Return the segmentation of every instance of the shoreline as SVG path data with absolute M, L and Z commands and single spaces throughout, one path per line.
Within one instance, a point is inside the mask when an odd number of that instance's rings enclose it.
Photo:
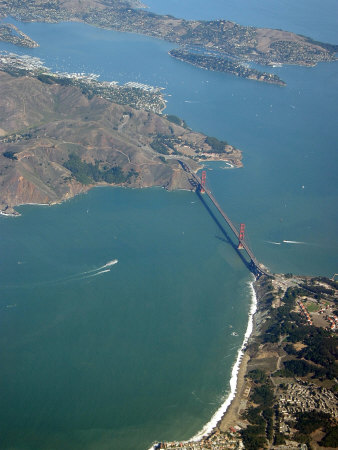
M 130 5 L 127 18 L 117 4 L 112 6 L 103 1 L 87 0 L 87 9 L 83 4 L 75 5 L 71 4 L 62 9 L 58 8 L 62 2 L 58 0 L 49 10 L 43 11 L 39 2 L 33 2 L 29 5 L 8 5 L 4 1 L 1 18 L 13 17 L 22 22 L 33 22 L 58 23 L 67 21 L 83 23 L 119 32 L 140 34 L 169 42 L 182 46 L 201 45 L 205 48 L 217 49 L 219 51 L 234 57 L 239 57 L 244 61 L 252 61 L 264 65 L 278 63 L 284 63 L 302 65 L 314 65 L 322 61 L 336 61 L 337 46 L 333 44 L 322 43 L 296 33 L 278 29 L 244 26 L 225 19 L 208 21 L 202 20 L 194 21 L 168 15 L 153 13 L 145 6 L 138 6 L 139 2 Z M 197 36 L 191 36 L 192 30 L 193 32 L 197 23 L 199 30 Z M 296 46 L 292 59 L 288 55 L 291 46 L 292 51 Z M 276 42 L 281 44 L 276 48 L 272 45 Z M 236 27 L 236 34 L 232 33 L 232 27 Z M 224 25 L 221 29 L 217 26 L 220 22 Z M 176 32 L 171 32 L 174 27 Z M 260 49 L 263 43 L 263 50 Z
M 170 188 L 163 184 L 139 185 L 111 184 L 103 182 L 98 182 L 88 185 L 80 185 L 83 189 L 72 193 L 68 193 L 59 199 L 49 202 L 44 203 L 34 202 L 26 202 L 8 205 L 0 206 L 0 215 L 7 217 L 20 217 L 21 213 L 17 212 L 16 208 L 20 206 L 30 205 L 33 206 L 49 206 L 58 205 L 72 199 L 81 194 L 86 193 L 92 189 L 99 187 L 124 188 L 127 189 L 142 189 L 157 188 L 164 189 L 171 192 L 180 191 L 186 191 L 191 192 L 193 191 L 192 187 L 180 187 Z M 223 162 L 229 166 L 221 168 L 221 170 L 239 169 L 244 166 L 241 162 L 237 165 L 228 161 L 224 159 L 215 160 L 211 159 L 207 161 L 203 160 L 197 161 L 198 166 L 192 170 L 196 174 L 205 167 L 204 162 L 212 163 Z
M 242 344 L 238 351 L 236 360 L 231 370 L 230 387 L 230 393 L 218 410 L 214 414 L 208 423 L 192 438 L 188 441 L 194 442 L 198 441 L 214 432 L 222 422 L 226 415 L 231 405 L 235 399 L 240 389 L 238 389 L 238 380 L 245 357 L 245 350 L 254 328 L 254 316 L 257 310 L 257 295 L 254 286 L 254 281 L 249 281 L 249 285 L 251 292 L 251 303 L 248 316 L 248 323 Z
M 251 292 L 251 302 L 248 317 L 248 323 L 242 344 L 237 353 L 237 357 L 231 369 L 231 375 L 229 383 L 230 387 L 230 391 L 225 400 L 211 418 L 204 426 L 201 430 L 196 433 L 193 437 L 185 441 L 174 441 L 178 448 L 181 444 L 198 443 L 212 435 L 224 427 L 233 412 L 232 409 L 241 399 L 241 395 L 248 362 L 250 359 L 246 352 L 246 348 L 251 336 L 255 330 L 254 317 L 258 308 L 258 295 L 254 285 L 255 280 L 247 282 Z M 162 448 L 167 448 L 159 446 L 163 443 L 156 442 L 147 450 L 154 450 Z M 168 447 L 172 449 L 177 447 Z
M 196 57 L 198 56 L 194 53 L 185 52 L 183 56 L 184 51 L 175 49 L 169 51 L 168 55 L 180 61 L 198 68 L 208 71 L 228 74 L 239 77 L 244 79 L 272 84 L 283 87 L 287 84 L 276 75 L 272 73 L 257 71 L 259 70 L 244 66 L 244 62 L 235 64 L 233 62 L 233 66 L 220 68 L 215 63 L 221 63 L 226 64 L 228 60 L 224 57 L 216 57 L 203 55 L 199 55 L 200 59 L 204 57 L 210 64 L 214 63 L 214 67 L 205 65 L 201 62 L 192 60 L 191 57 Z M 179 51 L 183 54 L 179 56 Z M 216 58 L 213 60 L 210 58 Z
M 108 185 L 117 186 L 122 184 L 128 187 L 139 187 L 160 186 L 171 190 L 192 188 L 189 178 L 178 162 L 178 158 L 189 162 L 193 171 L 199 170 L 208 162 L 222 162 L 232 168 L 243 167 L 241 150 L 224 142 L 193 130 L 184 125 L 184 121 L 175 116 L 164 116 L 144 109 L 144 95 L 156 96 L 154 102 L 160 94 L 130 87 L 118 89 L 107 82 L 98 83 L 92 80 L 82 81 L 82 74 L 67 74 L 81 77 L 72 79 L 48 72 L 40 72 L 45 69 L 39 59 L 31 57 L 18 57 L 14 54 L 0 55 L 0 73 L 3 84 L 3 98 L 11 98 L 11 106 L 6 121 L 10 121 L 17 108 L 21 108 L 17 92 L 21 92 L 24 99 L 28 91 L 44 92 L 43 96 L 47 98 L 53 91 L 53 102 L 47 108 L 51 115 L 47 124 L 43 125 L 44 130 L 38 132 L 33 123 L 29 132 L 23 132 L 9 124 L 9 129 L 0 136 L 1 152 L 0 165 L 3 170 L 0 177 L 4 187 L 0 200 L 0 210 L 7 215 L 16 215 L 14 208 L 19 205 L 33 203 L 58 203 L 105 181 Z M 81 148 L 81 158 L 87 169 L 100 152 L 100 162 L 97 177 L 88 176 L 84 183 L 64 163 L 70 156 L 70 151 L 65 146 L 63 129 L 58 130 L 55 136 L 49 136 L 47 128 L 59 120 L 59 113 L 53 109 L 56 99 L 65 95 L 72 98 L 71 102 L 72 108 L 84 101 L 87 119 L 78 114 L 73 117 L 68 111 L 64 120 L 71 120 L 75 140 Z M 100 132 L 104 135 L 107 142 L 124 142 L 124 153 L 103 144 L 93 148 L 89 144 Z M 128 89 L 127 93 L 137 91 L 132 100 L 143 102 L 137 107 L 123 105 L 129 99 L 121 100 L 108 97 L 108 92 L 121 94 L 124 89 Z M 30 124 L 29 117 L 37 113 L 39 106 L 34 100 L 25 119 Z M 110 173 L 114 164 L 118 164 L 124 175 L 121 179 Z M 93 128 L 85 128 L 86 119 L 92 120 L 99 110 L 99 122 L 93 122 Z M 108 126 L 104 118 L 104 111 L 113 111 L 110 121 Z M 99 89 L 108 89 L 107 98 L 101 99 Z M 151 133 L 149 126 L 161 129 L 161 133 Z M 22 71 L 28 76 L 15 77 L 13 73 Z M 23 124 L 24 116 L 20 113 L 19 125 Z M 87 86 L 88 92 L 81 92 L 80 87 Z M 49 152 L 40 152 L 45 145 Z M 6 157 L 12 160 L 10 165 Z M 33 178 L 28 173 L 35 173 Z M 56 166 L 59 174 L 54 171 Z M 13 99 L 12 92 L 16 93 Z
M 247 449 L 250 442 L 255 442 L 255 448 L 295 449 L 305 442 L 312 446 L 307 448 L 333 448 L 331 437 L 338 426 L 338 408 L 336 400 L 337 382 L 336 375 L 337 369 L 326 362 L 330 358 L 335 361 L 334 346 L 337 341 L 338 319 L 335 310 L 337 303 L 338 283 L 335 278 L 302 276 L 289 274 L 276 274 L 248 283 L 253 292 L 247 329 L 235 363 L 232 368 L 230 384 L 232 390 L 225 401 L 208 422 L 195 436 L 186 441 L 156 442 L 150 450 L 164 449 L 171 450 L 195 450 L 236 448 L 242 450 Z M 321 430 L 316 433 L 306 433 L 299 418 L 317 415 L 325 418 L 326 424 L 323 432 L 323 422 L 314 423 L 312 431 Z M 317 356 L 318 346 L 328 347 L 328 355 L 318 362 Z M 297 370 L 300 355 L 307 370 Z M 304 354 L 300 352 L 307 347 L 314 353 Z M 261 418 L 262 426 L 257 426 L 257 417 Z M 290 321 L 296 325 L 296 329 L 289 327 Z M 319 302 L 318 308 L 309 308 Z M 307 340 L 308 336 L 312 336 L 313 341 Z M 319 292 L 323 296 L 318 298 Z

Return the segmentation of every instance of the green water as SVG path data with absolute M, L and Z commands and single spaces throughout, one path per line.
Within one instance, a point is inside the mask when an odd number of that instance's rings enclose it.
M 160 189 L 134 190 L 99 188 L 54 207 L 28 206 L 19 208 L 22 216 L 18 218 L 0 217 L 0 355 L 2 366 L 0 381 L 1 449 L 103 449 L 129 450 L 145 449 L 155 440 L 189 438 L 202 428 L 221 404 L 228 393 L 231 369 L 245 332 L 251 296 L 248 284 L 251 276 L 195 194 L 187 192 L 169 193 Z M 191 127 L 226 140 L 243 150 L 244 169 L 226 171 L 213 164 L 207 172 L 208 182 L 220 204 L 235 222 L 246 222 L 249 241 L 257 257 L 273 271 L 330 275 L 336 271 L 338 243 L 336 235 L 338 187 L 336 173 L 337 161 L 338 63 L 321 64 L 314 68 L 286 67 L 271 69 L 287 82 L 285 89 L 241 79 L 225 74 L 207 72 L 172 59 L 166 54 L 173 44 L 137 35 L 116 33 L 79 24 L 44 24 L 26 23 L 18 26 L 41 44 L 38 48 L 24 50 L 1 42 L 0 49 L 42 57 L 53 70 L 97 72 L 106 80 L 137 81 L 166 87 L 168 106 L 166 111 L 183 117 Z M 303 10 L 298 4 L 291 8 L 289 0 L 280 0 L 273 5 L 265 0 L 226 2 L 234 14 L 231 18 L 244 23 L 273 24 L 337 44 L 337 27 L 332 25 L 337 5 L 330 0 L 323 1 L 319 12 L 314 0 Z M 223 0 L 212 0 L 215 16 L 226 15 Z M 158 8 L 173 6 L 182 9 L 183 2 L 157 0 Z M 192 0 L 187 0 L 182 14 L 190 17 Z M 201 13 L 210 18 L 210 7 Z M 118 264 L 102 267 L 117 258 Z M 313 30 L 314 16 L 317 28 Z
M 194 194 L 187 192 L 169 193 L 161 189 L 135 190 L 98 188 L 61 205 L 50 207 L 27 206 L 20 208 L 21 218 L 0 218 L 2 235 L 1 250 L 6 257 L 1 263 L 2 287 L 0 325 L 0 343 L 2 364 L 1 397 L 2 448 L 104 448 L 129 449 L 144 448 L 156 439 L 186 438 L 195 433 L 209 418 L 221 402 L 226 388 L 224 381 L 245 331 L 250 292 L 247 283 L 249 276 L 245 268 Z M 109 272 L 100 273 L 99 267 L 114 259 L 119 259 Z M 235 330 L 240 336 L 231 336 Z

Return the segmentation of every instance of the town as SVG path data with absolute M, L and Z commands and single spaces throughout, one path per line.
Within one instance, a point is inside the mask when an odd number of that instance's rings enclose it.
M 10 16 L 22 21 L 42 21 L 52 23 L 66 21 L 82 21 L 92 25 L 123 32 L 135 32 L 166 40 L 184 46 L 198 46 L 205 49 L 218 51 L 233 57 L 238 57 L 243 61 L 251 61 L 262 64 L 270 64 L 280 63 L 313 66 L 322 61 L 336 61 L 337 46 L 325 43 L 318 42 L 306 37 L 289 32 L 280 30 L 243 26 L 227 20 L 201 21 L 190 21 L 167 15 L 159 15 L 146 11 L 139 2 L 123 0 L 118 0 L 110 2 L 88 0 L 84 2 L 75 3 L 68 0 L 62 3 L 58 0 L 46 1 L 36 0 L 28 3 L 17 0 L 10 1 L 0 0 L 0 16 Z M 48 2 L 48 8 L 45 7 Z
M 119 85 L 117 81 L 98 81 L 99 75 L 95 74 L 75 73 L 57 73 L 51 72 L 49 68 L 45 67 L 43 63 L 39 58 L 26 55 L 19 55 L 2 51 L 0 54 L 0 69 L 12 75 L 27 75 L 35 77 L 41 81 L 47 83 L 57 83 L 63 85 L 70 85 L 79 87 L 84 94 L 91 98 L 96 95 L 118 104 L 131 106 L 135 108 L 149 111 L 160 114 L 165 109 L 166 105 L 162 92 L 164 88 L 155 87 L 133 82 L 129 82 L 123 85 Z
M 218 56 L 204 54 L 200 54 L 178 49 L 173 49 L 168 53 L 175 58 L 201 68 L 209 70 L 229 73 L 243 78 L 284 86 L 287 84 L 280 79 L 277 75 L 265 72 L 262 72 L 251 68 L 230 59 Z

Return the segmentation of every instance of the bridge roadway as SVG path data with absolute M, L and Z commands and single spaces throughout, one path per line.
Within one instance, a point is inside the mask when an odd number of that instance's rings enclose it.
M 251 268 L 255 275 L 259 277 L 263 274 L 268 275 L 261 267 L 250 248 L 248 246 L 245 241 L 240 239 L 240 236 L 238 231 L 234 225 L 231 220 L 227 215 L 222 209 L 217 201 L 211 192 L 207 187 L 202 185 L 200 178 L 195 174 L 194 174 L 186 163 L 180 160 L 178 160 L 184 170 L 193 178 L 189 180 L 192 185 L 198 189 L 203 190 L 208 196 L 214 205 L 225 220 L 241 244 L 248 255 L 251 261 Z

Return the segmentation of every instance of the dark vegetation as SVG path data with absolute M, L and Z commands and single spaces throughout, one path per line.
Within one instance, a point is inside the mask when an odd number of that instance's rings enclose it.
M 302 333 L 299 327 L 305 323 L 303 319 L 300 315 L 293 312 L 292 311 L 295 306 L 297 295 L 300 295 L 302 291 L 298 288 L 289 288 L 286 292 L 282 300 L 284 305 L 270 312 L 270 318 L 266 323 L 266 330 L 264 334 L 264 342 L 278 342 L 281 336 L 292 334 L 293 338 L 297 336 L 296 342 L 300 338 L 296 334 Z M 307 326 L 306 331 L 307 333 L 308 328 Z
M 315 277 L 317 278 L 312 278 L 312 282 L 323 282 L 335 289 L 338 289 L 338 282 L 334 280 L 332 280 L 326 277 Z
M 338 355 L 337 348 L 338 340 L 336 336 L 332 336 L 329 330 L 307 325 L 299 314 L 292 312 L 297 296 L 306 293 L 302 288 L 289 288 L 286 292 L 282 300 L 284 305 L 277 309 L 271 311 L 270 318 L 267 322 L 264 337 L 264 342 L 277 342 L 283 337 L 287 342 L 284 349 L 289 355 L 298 358 L 284 362 L 284 369 L 274 375 L 290 376 L 294 375 L 299 376 L 305 376 L 312 373 L 314 377 L 325 377 L 332 379 L 338 376 L 338 370 L 337 359 Z M 304 344 L 304 348 L 298 351 L 290 343 L 300 342 Z
M 296 422 L 295 426 L 300 433 L 305 434 L 309 434 L 316 430 L 325 426 L 330 425 L 330 415 L 323 412 L 317 411 L 313 411 L 309 412 L 301 412 L 296 414 Z
M 321 439 L 320 445 L 327 447 L 331 447 L 336 448 L 338 447 L 338 426 L 334 426 L 329 428 L 327 427 L 326 434 L 322 440 Z
M 310 444 L 310 434 L 315 431 L 321 429 L 326 433 L 322 440 L 318 443 L 322 446 L 336 448 L 338 443 L 338 426 L 333 424 L 330 415 L 323 412 L 313 410 L 315 411 L 297 413 L 296 417 L 296 421 L 294 427 L 299 431 L 295 434 L 294 439 L 302 443 Z
M 185 128 L 188 128 L 187 123 L 182 119 L 175 115 L 165 115 L 166 119 L 175 124 L 181 126 Z
M 322 286 L 305 284 L 302 284 L 301 287 L 315 294 L 320 296 L 322 294 L 332 295 L 334 294 L 334 290 L 332 289 L 328 289 Z
M 225 146 L 229 144 L 225 141 L 221 141 L 214 137 L 212 137 L 208 136 L 205 141 L 211 148 L 213 153 L 225 153 Z
M 5 151 L 7 152 L 3 152 L 3 156 L 12 160 L 17 160 L 17 157 L 15 155 L 16 152 L 10 151 Z
M 258 404 L 265 408 L 270 407 L 271 407 L 274 397 L 272 389 L 270 385 L 268 384 L 262 384 L 262 385 L 255 387 L 255 388 L 251 396 L 252 401 L 257 404 Z
M 257 406 L 251 407 L 244 413 L 244 417 L 250 422 L 249 426 L 241 431 L 243 442 L 246 449 L 255 450 L 259 449 L 265 446 L 267 439 L 270 441 L 273 437 L 273 422 L 274 412 L 273 407 L 274 397 L 272 385 L 265 372 L 259 369 L 256 369 L 249 372 L 247 376 L 254 382 L 250 400 Z
M 248 450 L 257 450 L 265 447 L 266 439 L 264 435 L 265 433 L 265 425 L 249 425 L 246 429 L 241 431 L 241 435 L 243 440 L 244 447 Z
M 338 337 L 330 330 L 309 325 L 304 317 L 298 312 L 294 312 L 298 301 L 304 296 L 313 298 L 319 295 L 327 296 L 331 303 L 337 286 L 335 281 L 329 280 L 328 286 L 319 286 L 318 282 L 327 282 L 322 278 L 307 279 L 298 287 L 289 287 L 283 296 L 281 289 L 277 294 L 276 290 L 269 279 L 262 280 L 260 286 L 263 290 L 265 295 L 261 300 L 261 308 L 266 310 L 269 302 L 268 297 L 281 296 L 281 306 L 274 308 L 268 308 L 268 316 L 262 327 L 260 335 L 250 346 L 250 354 L 255 355 L 262 344 L 268 349 L 284 349 L 287 355 L 283 357 L 281 369 L 275 371 L 275 367 L 267 372 L 258 368 L 250 371 L 247 375 L 252 381 L 249 407 L 242 416 L 249 422 L 249 426 L 241 431 L 243 441 L 245 449 L 255 449 L 268 448 L 272 445 L 283 445 L 290 436 L 298 442 L 307 444 L 309 449 L 316 438 L 310 435 L 315 431 L 320 429 L 325 435 L 319 443 L 320 446 L 338 447 L 338 428 L 336 420 L 328 411 L 323 412 L 321 408 L 295 413 L 295 417 L 289 421 L 280 410 L 280 406 L 274 395 L 273 385 L 270 377 L 282 377 L 294 379 L 308 385 L 308 380 L 297 380 L 297 377 L 312 379 L 311 383 L 317 388 L 330 389 L 333 394 L 338 390 L 334 381 L 338 376 Z M 280 383 L 277 391 L 282 392 L 288 389 L 288 383 Z M 284 428 L 285 424 L 293 430 L 289 436 L 289 429 Z M 286 435 L 282 434 L 281 429 L 285 429 Z
M 70 78 L 64 78 L 56 77 L 51 75 L 45 74 L 39 74 L 37 77 L 38 80 L 46 84 L 53 84 L 55 83 L 64 86 L 70 86 L 74 84 L 73 80 Z
M 75 179 L 81 183 L 86 185 L 95 182 L 103 181 L 112 184 L 119 184 L 129 182 L 131 177 L 137 177 L 138 173 L 132 169 L 126 174 L 123 171 L 120 166 L 109 167 L 105 166 L 102 170 L 98 161 L 94 164 L 83 161 L 78 155 L 71 153 L 68 160 L 64 163 L 64 167 L 70 170 Z
M 319 368 L 308 362 L 304 360 L 291 360 L 283 362 L 285 369 L 278 371 L 275 375 L 288 377 L 299 376 L 303 377 L 309 374 L 314 374 L 315 377 L 317 377 L 325 375 L 325 370 Z
M 157 134 L 153 139 L 153 140 L 150 144 L 153 150 L 161 154 L 166 155 L 172 154 L 179 155 L 180 153 L 176 150 L 174 145 L 177 141 L 177 139 L 172 137 L 172 136 L 160 134 Z
M 257 383 L 263 383 L 267 380 L 267 376 L 265 372 L 259 369 L 253 369 L 255 370 L 251 370 L 248 374 L 248 377 Z

